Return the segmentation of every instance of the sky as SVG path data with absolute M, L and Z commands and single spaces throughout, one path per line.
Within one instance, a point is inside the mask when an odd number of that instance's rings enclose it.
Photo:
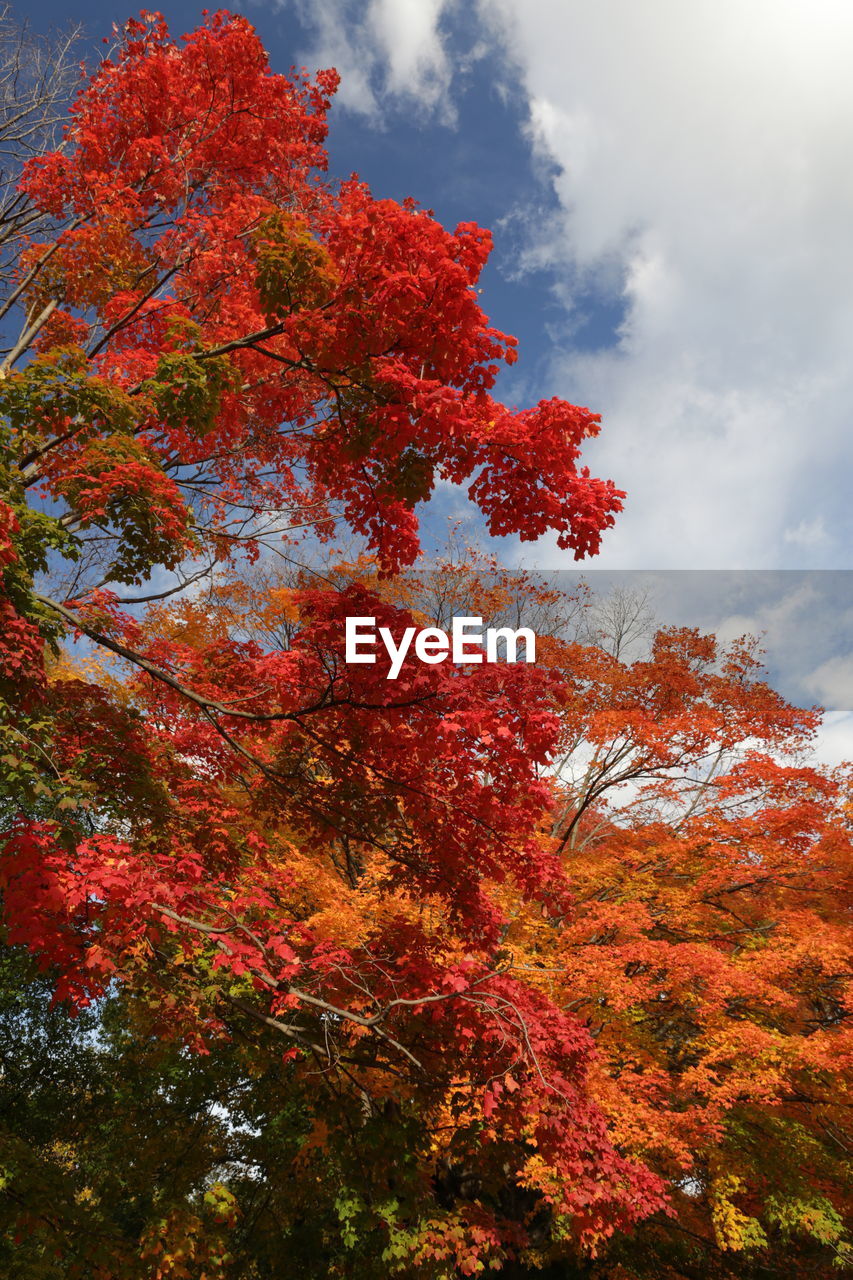
M 602 413 L 602 435 L 586 449 L 585 462 L 629 492 L 626 509 L 605 539 L 596 570 L 663 573 L 662 607 L 726 627 L 731 617 L 765 631 L 808 696 L 847 716 L 853 756 L 853 572 L 853 525 L 850 502 L 853 390 L 853 6 L 846 0 L 667 0 L 514 0 L 240 0 L 267 45 L 274 68 L 337 66 L 343 81 L 330 118 L 330 169 L 338 177 L 357 170 L 380 196 L 414 196 L 446 223 L 472 219 L 492 228 L 496 249 L 483 280 L 482 302 L 494 322 L 520 339 L 520 362 L 500 380 L 501 397 L 522 406 L 555 393 Z M 132 11 L 109 0 L 41 0 L 37 25 L 83 20 L 91 47 Z M 503 559 L 568 571 L 572 562 L 547 538 L 531 549 L 502 543 Z M 197 25 L 201 10 L 183 1 L 159 5 L 176 33 Z M 444 491 L 438 513 L 467 513 L 461 494 Z

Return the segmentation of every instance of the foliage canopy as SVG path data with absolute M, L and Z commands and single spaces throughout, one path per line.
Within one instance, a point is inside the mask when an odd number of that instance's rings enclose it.
M 599 430 L 597 415 L 554 398 L 514 411 L 492 397 L 499 363 L 515 361 L 515 340 L 489 326 L 475 292 L 491 238 L 473 223 L 449 231 L 412 202 L 377 201 L 356 177 L 337 186 L 325 178 L 325 114 L 338 78 L 274 75 L 248 21 L 220 12 L 178 43 L 155 14 L 131 23 L 75 99 L 64 145 L 26 161 L 19 189 L 38 234 L 19 230 L 3 315 L 23 317 L 0 378 L 0 720 L 2 752 L 2 1231 L 22 1276 L 218 1280 L 241 1277 L 523 1274 L 682 1278 L 824 1273 L 849 1258 L 843 1220 L 847 1190 L 849 813 L 845 780 L 804 765 L 799 755 L 816 721 L 770 691 L 746 642 L 725 648 L 693 631 L 662 630 L 635 660 L 597 634 L 573 633 L 549 588 L 468 556 L 419 573 L 417 509 L 440 480 L 466 485 L 492 532 L 534 539 L 549 531 L 578 557 L 594 554 L 624 495 L 580 466 L 581 443 Z M 443 620 L 455 605 L 495 620 L 518 608 L 540 617 L 541 659 L 535 666 L 428 667 L 407 658 L 399 680 L 343 662 L 345 616 L 372 615 L 393 631 Z M 341 528 L 361 537 L 365 554 L 299 573 L 289 567 L 302 528 L 328 542 Z

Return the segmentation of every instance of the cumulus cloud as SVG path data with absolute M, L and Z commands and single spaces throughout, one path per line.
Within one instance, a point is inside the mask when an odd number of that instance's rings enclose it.
M 784 542 L 805 547 L 820 547 L 828 542 L 828 534 L 823 516 L 818 516 L 810 521 L 803 519 L 796 527 L 785 529 L 783 536 Z
M 831 767 L 846 762 L 853 762 L 853 712 L 845 711 L 834 711 L 826 714 L 818 733 L 815 748 L 815 758 L 820 763 Z
M 450 7 L 450 0 L 372 0 L 367 4 L 350 4 L 343 0 L 278 0 L 277 8 L 295 7 L 305 25 L 313 29 L 315 42 L 303 55 L 307 65 L 336 67 L 342 78 L 339 100 L 343 106 L 377 120 L 385 102 L 417 103 L 424 111 L 436 113 L 445 123 L 452 123 L 453 113 L 449 91 L 453 71 L 441 29 L 442 14 Z
M 629 490 L 629 506 L 606 544 L 602 565 L 703 567 L 844 564 L 852 533 L 842 473 L 853 461 L 848 427 L 853 381 L 848 353 L 853 342 L 853 304 L 851 300 L 853 181 L 847 159 L 853 143 L 853 9 L 843 1 L 740 0 L 660 0 L 652 7 L 614 0 L 588 5 L 575 0 L 483 0 L 482 11 L 512 49 L 529 101 L 533 145 L 552 163 L 554 187 L 563 211 L 562 232 L 539 249 L 574 276 L 617 262 L 625 317 L 616 344 L 593 354 L 564 353 L 556 360 L 562 391 L 603 410 L 606 425 L 591 460 Z
M 820 664 L 806 679 L 805 683 L 812 691 L 815 697 L 824 705 L 835 708 L 845 708 L 853 713 L 853 652 L 841 655 L 837 655 Z

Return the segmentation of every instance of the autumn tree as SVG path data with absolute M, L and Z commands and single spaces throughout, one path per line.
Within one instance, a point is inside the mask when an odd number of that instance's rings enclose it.
M 480 884 L 499 913 L 499 933 L 490 947 L 463 942 L 468 983 L 477 954 L 512 982 L 511 999 L 535 1033 L 546 1007 L 569 1011 L 596 1045 L 585 1076 L 586 1096 L 600 1107 L 616 1149 L 653 1171 L 667 1190 L 667 1209 L 597 1242 L 598 1262 L 578 1256 L 577 1212 L 564 1213 L 553 1196 L 525 1195 L 523 1181 L 507 1174 L 506 1102 L 533 1089 L 520 1064 L 488 1085 L 472 1143 L 470 1086 L 458 1069 L 476 1070 L 488 1001 L 467 1030 L 455 1011 L 429 1028 L 389 1007 L 377 1029 L 394 1034 L 402 1061 L 374 1054 L 343 1062 L 350 1040 L 343 1000 L 331 1024 L 323 1009 L 314 1022 L 314 1054 L 336 1053 L 364 1090 L 355 1144 L 346 1125 L 346 1089 L 335 1106 L 316 1098 L 297 1055 L 275 1074 L 267 1035 L 252 1034 L 258 1006 L 221 982 L 206 988 L 212 1010 L 231 1002 L 227 1037 L 207 1040 L 215 1064 L 236 1036 L 264 1089 L 255 1094 L 259 1177 L 227 1181 L 239 1204 L 272 1203 L 306 1274 L 331 1253 L 341 1274 L 382 1274 L 383 1267 L 443 1276 L 449 1257 L 465 1271 L 477 1260 L 506 1258 L 507 1275 L 550 1263 L 553 1275 L 744 1277 L 814 1272 L 844 1264 L 848 1171 L 843 1135 L 849 1075 L 845 945 L 849 897 L 849 828 L 844 777 L 825 776 L 800 759 L 817 718 L 788 705 L 767 687 L 749 643 L 723 648 L 691 631 L 660 632 L 648 653 L 629 661 L 609 626 L 595 645 L 545 636 L 546 619 L 576 635 L 590 632 L 572 601 L 489 565 L 480 576 L 459 562 L 384 581 L 367 564 L 327 566 L 325 577 L 343 595 L 370 590 L 370 604 L 426 622 L 440 617 L 448 598 L 497 622 L 513 610 L 539 614 L 548 690 L 527 683 L 559 717 L 553 763 L 540 778 L 549 795 L 537 826 L 538 857 L 557 855 L 544 885 L 533 893 L 514 875 L 487 874 Z M 335 964 L 358 964 L 358 982 L 377 1000 L 377 959 L 387 971 L 399 938 L 427 940 L 432 964 L 449 962 L 454 933 L 439 902 L 434 919 L 423 919 L 432 895 L 409 890 L 414 866 L 394 888 L 383 848 L 354 827 L 378 789 L 341 767 L 337 738 L 291 764 L 287 799 L 250 774 L 227 812 L 220 792 L 218 840 L 233 839 L 237 816 L 252 813 L 252 830 L 270 838 L 287 812 L 304 832 L 303 804 L 320 809 L 318 776 L 331 796 L 334 829 L 294 838 L 287 865 L 299 888 L 287 909 L 341 944 Z M 224 643 L 283 656 L 300 653 L 316 623 L 312 573 L 280 574 L 258 565 L 249 575 L 221 581 L 204 600 L 155 605 L 145 621 L 153 643 L 193 649 L 208 668 Z M 186 965 L 176 1008 L 173 970 L 152 977 L 147 959 L 129 989 L 144 1027 L 166 1001 L 172 1021 L 190 1004 L 196 1026 L 201 976 Z M 241 1247 L 273 1277 L 282 1259 L 262 1213 Z M 527 1140 L 528 1169 L 561 1177 L 557 1153 Z M 278 1177 L 270 1152 L 297 1163 L 299 1187 Z M 307 1025 L 304 1006 L 298 1021 L 278 1016 L 270 1030 L 289 1037 Z M 156 685 L 116 684 L 142 709 Z M 312 641 L 331 665 L 336 644 L 314 633 Z M 535 1064 L 553 1073 L 555 1064 L 538 1042 Z M 172 716 L 151 717 L 168 741 Z M 498 1209 L 501 1244 L 485 1227 Z M 383 937 L 374 922 L 391 912 L 392 929 Z M 429 1080 L 400 1051 L 421 1055 Z M 414 812 L 412 797 L 397 792 L 396 807 Z M 466 1253 L 452 1256 L 464 1222 Z M 384 840 L 403 832 L 385 819 Z M 435 1053 L 450 1054 L 448 1079 Z M 418 782 L 432 780 L 422 756 Z M 211 904 L 210 885 L 195 901 Z M 478 1000 L 475 978 L 465 1002 Z M 124 910 L 111 927 L 127 928 Z
M 491 396 L 499 362 L 515 360 L 514 341 L 488 325 L 474 289 L 491 241 L 472 223 L 448 232 L 412 202 L 375 201 L 356 178 L 336 187 L 324 179 L 325 110 L 337 76 L 276 76 L 247 21 L 219 13 L 177 45 L 157 16 L 133 22 L 75 99 L 63 147 L 25 164 L 19 199 L 58 230 L 24 244 L 12 272 L 21 325 L 3 362 L 4 457 L 2 522 L 5 835 L 2 866 L 7 941 L 30 949 L 53 976 L 55 998 L 84 1007 L 121 983 L 140 1034 L 168 1035 L 205 1054 L 241 1036 L 263 1053 L 272 1037 L 305 1097 L 304 1159 L 335 1199 L 339 1234 L 364 1251 L 364 1266 L 474 1271 L 523 1245 L 528 1210 L 564 1171 L 559 1202 L 576 1217 L 576 1241 L 589 1243 L 661 1202 L 657 1181 L 617 1151 L 584 1087 L 592 1048 L 582 1027 L 499 966 L 501 916 L 487 883 L 513 877 L 534 899 L 545 891 L 555 867 L 533 837 L 548 794 L 538 776 L 557 726 L 536 671 L 485 672 L 477 679 L 434 670 L 390 688 L 380 670 L 350 678 L 341 661 L 342 617 L 371 603 L 370 589 L 314 590 L 299 600 L 298 640 L 286 654 L 231 632 L 218 618 L 188 605 L 182 635 L 135 617 L 130 606 L 191 586 L 242 555 L 250 561 L 307 527 L 326 539 L 341 521 L 361 537 L 387 575 L 418 554 L 416 510 L 439 477 L 466 485 L 493 532 L 533 538 L 550 529 L 578 556 L 594 552 L 621 495 L 577 465 L 581 441 L 598 430 L 596 415 L 553 399 L 515 412 Z M 96 676 L 55 664 L 49 655 L 65 630 L 92 643 Z M 481 1155 L 482 1195 L 459 1197 L 453 1179 Z M 119 1246 L 112 1261 L 81 1255 L 80 1268 L 125 1267 Z M 164 1244 L 158 1275 L 188 1265 Z M 405 623 L 404 612 L 374 599 L 393 628 Z M 547 1178 L 530 1159 L 534 1146 L 544 1155 Z M 118 678 L 97 654 L 120 661 Z
M 848 1143 L 851 1061 L 849 931 L 851 851 L 849 770 L 821 771 L 808 752 L 819 714 L 790 706 L 765 683 L 755 643 L 745 639 L 727 647 L 693 630 L 658 630 L 644 654 L 620 661 L 618 645 L 568 646 L 558 659 L 564 675 L 563 750 L 550 830 L 572 886 L 573 909 L 557 930 L 520 920 L 517 938 L 558 1004 L 580 1015 L 595 1037 L 600 1096 L 624 1151 L 633 1151 L 665 1178 L 671 1191 L 670 1215 L 657 1216 L 593 1274 L 723 1276 L 830 1274 L 851 1264 Z M 625 1271 L 607 1269 L 618 1259 Z
M 849 1159 L 846 1136 L 850 1093 L 850 776 L 817 768 L 809 750 L 820 715 L 791 706 L 766 684 L 756 643 L 748 638 L 726 646 L 693 630 L 651 628 L 647 601 L 621 593 L 599 602 L 581 588 L 569 597 L 546 578 L 509 573 L 471 552 L 390 581 L 371 580 L 364 563 L 327 571 L 346 592 L 353 577 L 425 622 L 446 621 L 447 612 L 480 613 L 492 623 L 536 617 L 542 662 L 557 679 L 550 692 L 561 724 L 548 774 L 553 788 L 539 838 L 560 863 L 549 885 L 568 900 L 559 908 L 546 891 L 537 903 L 508 881 L 492 888 L 504 918 L 498 953 L 502 964 L 584 1022 L 597 1048 L 590 1086 L 623 1150 L 654 1170 L 668 1188 L 668 1209 L 629 1234 L 620 1233 L 588 1272 L 597 1276 L 742 1276 L 834 1272 L 849 1265 Z M 294 614 L 282 629 L 282 602 L 299 600 L 300 577 L 275 570 L 256 571 L 253 590 L 222 584 L 216 614 L 234 631 L 286 650 L 295 642 Z M 555 1215 L 539 1218 L 534 1256 L 540 1262 L 572 1256 Z

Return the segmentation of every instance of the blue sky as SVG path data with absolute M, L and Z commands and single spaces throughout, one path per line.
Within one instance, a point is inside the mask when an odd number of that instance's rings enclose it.
M 520 362 L 501 383 L 503 398 L 522 405 L 556 393 L 602 412 L 603 434 L 586 452 L 591 467 L 629 492 L 628 505 L 594 566 L 609 571 L 853 569 L 850 491 L 853 396 L 853 6 L 846 0 L 669 0 L 522 0 L 241 0 L 279 69 L 336 65 L 344 80 L 330 119 L 331 172 L 342 177 L 357 169 L 379 195 L 414 196 L 447 223 L 470 218 L 492 228 L 497 246 L 483 283 L 483 301 L 495 324 L 520 337 Z M 812 590 L 779 573 L 773 578 L 749 575 L 751 602 L 727 578 L 704 574 L 705 605 L 691 587 L 680 606 L 667 585 L 662 606 L 676 615 L 691 607 L 707 626 L 745 620 L 775 631 L 798 671 L 799 689 L 839 710 L 850 706 L 853 677 L 849 622 L 853 574 L 824 575 Z M 111 0 L 43 0 L 33 20 L 39 27 L 83 19 L 92 47 L 132 10 Z M 527 565 L 567 570 L 572 563 L 548 539 L 523 553 Z M 159 5 L 176 33 L 197 25 L 201 8 L 184 2 Z M 442 493 L 441 512 L 466 512 L 458 494 Z M 505 543 L 500 552 L 511 563 L 523 550 Z

